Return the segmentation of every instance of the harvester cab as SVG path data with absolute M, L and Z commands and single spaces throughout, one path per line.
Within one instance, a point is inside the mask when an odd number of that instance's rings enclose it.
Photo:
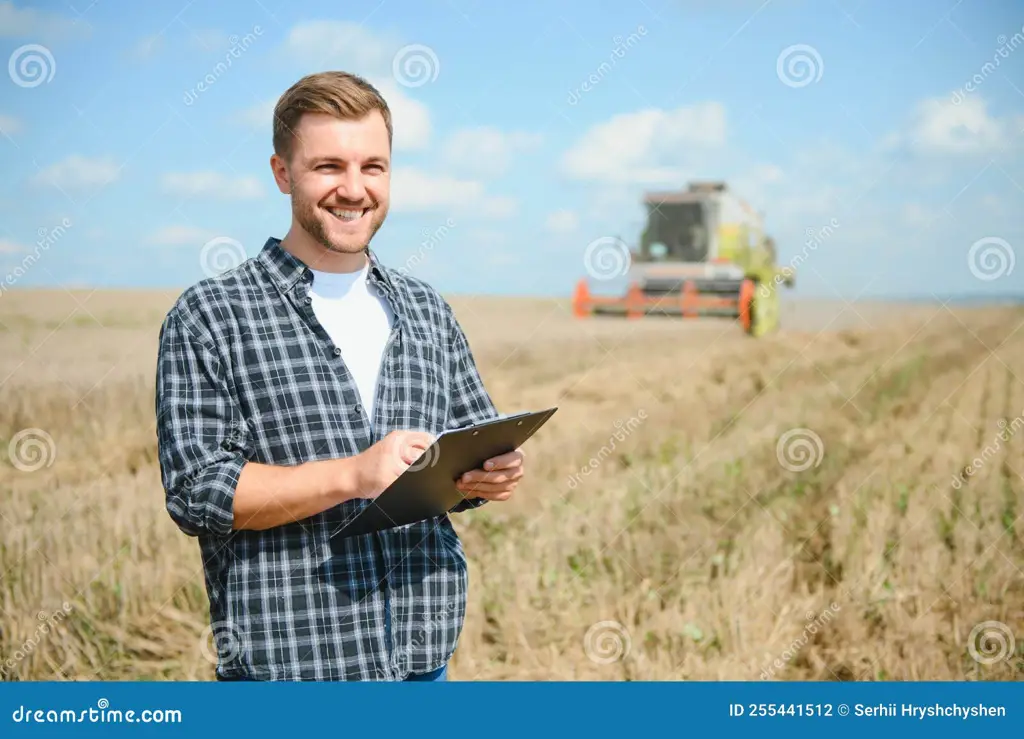
M 588 277 L 578 282 L 573 301 L 575 316 L 585 317 L 597 314 L 614 314 L 637 318 L 654 314 L 697 318 L 714 317 L 737 319 L 748 335 L 761 336 L 779 327 L 779 286 L 793 287 L 793 269 L 777 269 L 774 240 L 764 235 L 762 216 L 720 182 L 693 182 L 683 191 L 646 193 L 644 201 L 648 215 L 638 248 L 631 250 L 621 241 L 605 239 L 590 245 L 598 250 L 619 249 L 614 261 L 624 268 L 612 273 L 594 266 L 595 260 L 607 263 L 610 255 L 593 252 L 587 254 Z

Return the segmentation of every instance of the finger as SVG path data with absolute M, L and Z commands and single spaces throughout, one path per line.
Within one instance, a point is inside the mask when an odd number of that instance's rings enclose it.
M 475 470 L 465 473 L 459 480 L 464 483 L 505 483 L 511 481 L 517 481 L 523 477 L 523 471 L 521 467 L 501 470 L 491 472 L 487 472 L 480 470 Z
M 425 449 L 431 446 L 437 438 L 433 435 L 426 432 L 417 431 L 415 432 L 410 432 L 406 438 L 408 444 Z
M 516 487 L 516 483 L 512 482 L 498 483 L 488 483 L 482 482 L 478 483 L 467 484 L 461 483 L 457 485 L 458 490 L 470 497 L 477 496 L 492 495 L 501 493 L 510 492 Z
M 421 432 L 414 432 L 403 437 L 399 449 L 399 454 L 405 464 L 409 464 L 413 463 L 430 447 L 435 438 L 429 434 Z
M 466 494 L 466 498 L 481 498 L 490 501 L 503 502 L 509 500 L 513 494 L 513 490 L 502 489 L 495 492 L 487 491 L 478 491 Z
M 511 452 L 497 456 L 486 461 L 483 466 L 484 470 L 501 469 L 507 469 L 515 467 L 522 466 L 524 455 L 519 449 Z

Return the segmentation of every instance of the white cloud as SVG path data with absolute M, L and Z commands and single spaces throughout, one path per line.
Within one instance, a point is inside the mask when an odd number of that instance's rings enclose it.
M 16 134 L 22 130 L 22 124 L 20 120 L 12 116 L 0 114 L 0 132 L 9 135 Z
M 498 267 L 515 265 L 521 263 L 521 258 L 519 255 L 506 252 L 497 251 L 489 254 L 488 263 L 492 266 Z
M 513 217 L 518 211 L 518 201 L 514 198 L 506 196 L 484 196 L 476 205 L 478 214 L 485 218 L 497 220 L 503 220 Z
M 175 246 L 179 245 L 200 246 L 219 235 L 213 232 L 189 226 L 175 225 L 162 228 L 150 235 L 148 241 L 153 244 Z
M 229 36 L 226 32 L 212 29 L 203 29 L 190 31 L 189 42 L 191 46 L 201 51 L 210 52 L 223 50 L 231 47 Z
M 567 210 L 561 210 L 549 214 L 546 220 L 545 225 L 548 230 L 554 233 L 564 234 L 573 232 L 579 227 L 579 220 L 575 212 Z
M 274 108 L 277 102 L 276 98 L 262 101 L 240 111 L 234 115 L 234 120 L 241 125 L 257 130 L 266 131 L 268 135 L 272 132 Z
M 403 44 L 396 38 L 373 32 L 358 23 L 335 20 L 320 20 L 298 23 L 290 29 L 281 48 L 291 59 L 315 70 L 330 69 L 344 69 L 363 76 L 379 76 L 390 73 L 393 56 Z
M 210 198 L 224 200 L 241 200 L 258 199 L 264 195 L 264 187 L 258 178 L 251 176 L 241 176 L 231 177 L 215 171 L 203 171 L 188 173 L 168 173 L 161 178 L 161 185 L 164 191 L 170 194 L 181 197 Z
M 567 176 L 577 179 L 616 184 L 677 184 L 685 179 L 685 171 L 699 158 L 692 154 L 698 150 L 709 151 L 724 145 L 726 138 L 726 114 L 722 103 L 706 102 L 670 111 L 651 109 L 618 115 L 589 129 L 564 156 L 561 163 L 562 170 Z
M 467 238 L 469 242 L 476 244 L 483 248 L 497 246 L 503 246 L 508 245 L 510 241 L 510 237 L 507 232 L 490 229 L 473 229 L 467 232 Z
M 540 135 L 523 132 L 504 132 L 494 127 L 482 127 L 459 129 L 452 133 L 444 144 L 441 154 L 443 162 L 450 167 L 474 176 L 490 177 L 504 175 L 511 166 L 516 155 L 534 150 L 540 143 L 541 139 Z
M 989 114 L 987 103 L 979 94 L 964 97 L 960 104 L 955 104 L 947 97 L 927 99 L 918 103 L 913 112 L 906 130 L 890 135 L 884 143 L 887 149 L 906 148 L 920 155 L 990 155 L 1003 150 L 1015 143 L 1024 122 L 1024 116 L 998 118 Z
M 34 37 L 45 42 L 73 36 L 88 36 L 91 29 L 85 21 L 79 21 L 60 14 L 43 12 L 32 8 L 17 8 L 12 1 L 0 2 L 0 37 Z
M 369 80 L 376 87 L 387 103 L 392 115 L 394 149 L 398 151 L 410 151 L 423 150 L 429 145 L 432 133 L 431 119 L 428 108 L 423 104 L 405 95 L 392 80 Z
M 83 189 L 110 184 L 118 179 L 120 172 L 120 166 L 112 158 L 90 158 L 79 155 L 72 155 L 42 170 L 32 177 L 30 181 L 35 184 L 55 186 L 63 190 Z
M 914 228 L 924 228 L 932 225 L 944 217 L 944 213 L 927 207 L 918 203 L 906 203 L 902 209 L 902 217 L 907 226 Z
M 7 239 L 0 239 L 0 254 L 19 254 L 28 250 L 23 245 Z
M 513 216 L 517 209 L 517 202 L 509 197 L 489 195 L 481 181 L 465 180 L 442 175 L 433 175 L 416 168 L 398 168 L 393 172 L 391 201 L 394 212 L 413 212 L 468 213 L 491 219 L 503 219 Z
M 151 59 L 164 50 L 166 44 L 165 37 L 161 34 L 155 34 L 141 39 L 130 49 L 129 54 L 131 58 L 140 61 L 146 61 Z
M 424 149 L 429 145 L 432 132 L 429 111 L 424 104 L 408 96 L 395 81 L 392 70 L 392 61 L 396 53 L 404 44 L 398 38 L 374 32 L 350 21 L 321 20 L 298 23 L 291 28 L 277 53 L 284 64 L 296 64 L 308 73 L 329 69 L 343 69 L 363 77 L 376 87 L 387 102 L 392 114 L 394 133 L 394 148 L 399 151 Z M 239 120 L 264 130 L 271 129 L 275 98 L 241 112 Z
M 423 104 L 404 95 L 392 81 L 371 81 L 385 99 L 391 111 L 394 141 L 393 146 L 396 151 L 413 151 L 425 149 L 430 141 L 432 131 L 429 110 Z M 234 117 L 236 122 L 247 127 L 265 132 L 269 135 L 272 131 L 274 111 L 278 98 L 274 98 L 262 101 L 240 111 Z

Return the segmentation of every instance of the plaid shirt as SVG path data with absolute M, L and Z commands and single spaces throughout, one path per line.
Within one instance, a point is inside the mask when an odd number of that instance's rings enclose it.
M 371 500 L 351 500 L 307 519 L 265 531 L 233 530 L 233 492 L 246 461 L 285 466 L 360 453 L 394 429 L 416 429 L 434 433 L 498 415 L 483 385 L 464 334 L 448 303 L 427 284 L 381 265 L 371 251 L 369 279 L 395 310 L 395 324 L 382 361 L 374 419 L 366 418 L 354 379 L 310 306 L 311 271 L 271 237 L 257 256 L 224 274 L 191 286 L 177 301 L 161 326 L 156 384 L 159 456 L 167 510 L 182 532 L 198 538 L 204 565 L 219 677 L 265 680 L 398 680 L 439 667 L 451 658 L 463 625 L 468 581 L 464 551 L 447 515 L 410 526 L 342 539 L 330 535 Z M 483 504 L 474 498 L 458 505 L 453 512 Z

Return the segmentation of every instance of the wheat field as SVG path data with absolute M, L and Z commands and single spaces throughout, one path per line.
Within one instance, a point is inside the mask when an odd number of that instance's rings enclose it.
M 787 303 L 782 331 L 763 340 L 748 340 L 732 322 L 573 320 L 566 302 L 504 298 L 451 297 L 492 395 L 504 413 L 558 405 L 560 410 L 527 446 L 528 474 L 514 499 L 455 517 L 471 566 L 467 623 L 450 669 L 453 680 L 1013 680 L 1024 679 L 1024 347 L 1024 310 L 1012 307 L 962 309 L 937 305 Z M 153 387 L 157 330 L 176 293 L 11 291 L 0 296 L 0 668 L 4 680 L 212 680 L 206 596 L 197 543 L 177 531 L 163 508 L 154 429 Z

